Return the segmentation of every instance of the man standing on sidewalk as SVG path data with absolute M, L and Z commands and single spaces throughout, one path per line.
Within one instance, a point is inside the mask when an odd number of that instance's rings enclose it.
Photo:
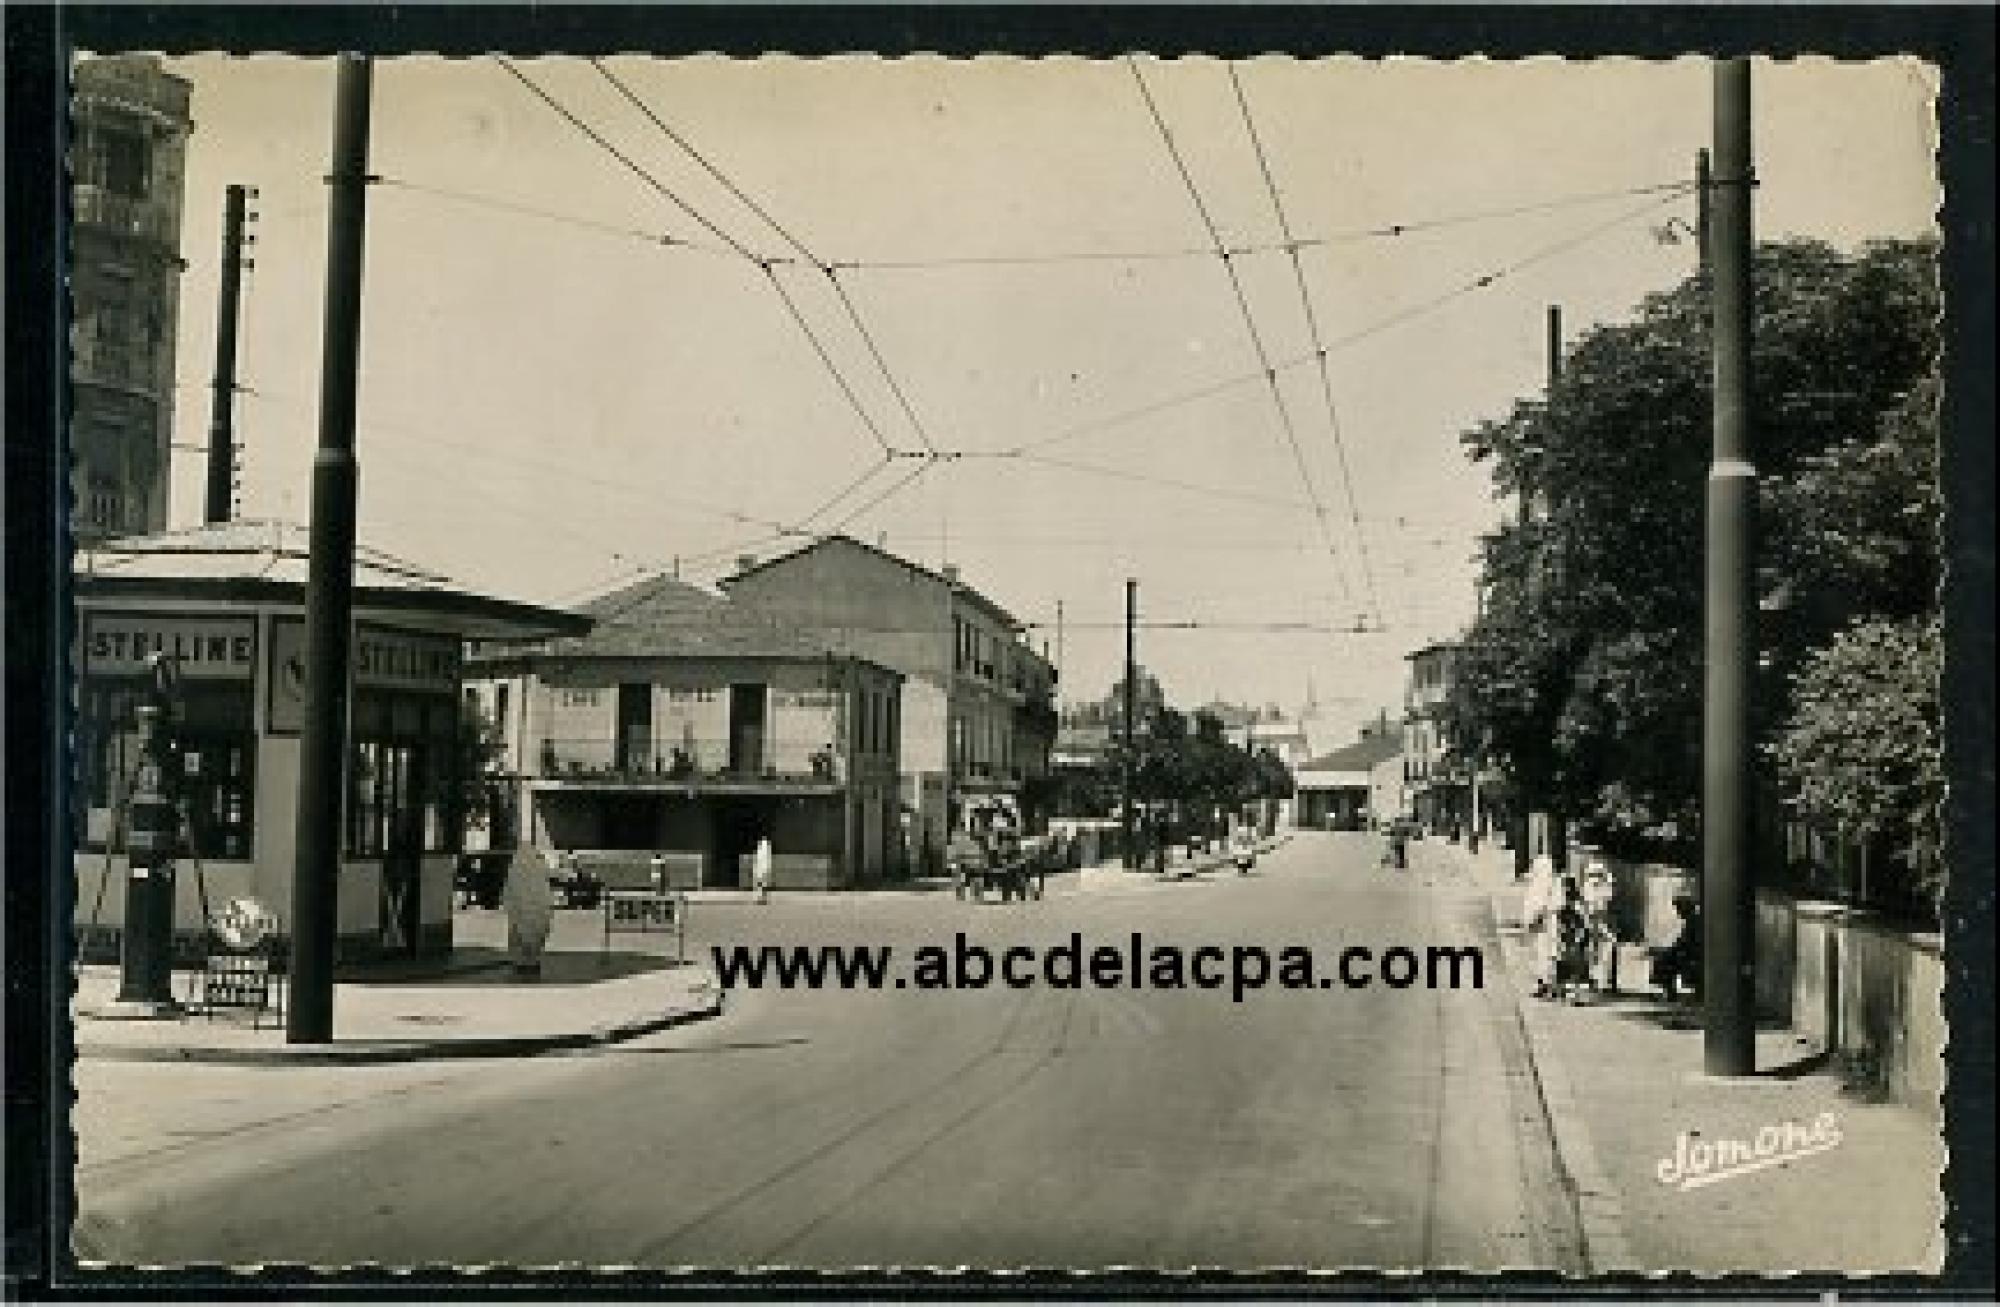
M 773 852 L 769 835 L 762 835 L 753 854 L 752 879 L 757 903 L 768 903 L 773 873 Z

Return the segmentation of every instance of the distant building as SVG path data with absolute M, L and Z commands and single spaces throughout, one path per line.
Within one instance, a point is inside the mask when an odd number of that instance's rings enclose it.
M 1377 762 L 1369 771 L 1369 808 L 1371 819 L 1377 822 L 1409 817 L 1410 813 L 1405 778 L 1405 756 L 1400 750 Z
M 646 882 L 657 864 L 673 888 L 747 885 L 746 863 L 761 836 L 772 840 L 778 888 L 844 888 L 879 883 L 902 870 L 903 854 L 898 804 L 899 674 L 802 630 L 670 578 L 656 576 L 581 607 L 595 624 L 587 635 L 476 648 L 467 663 L 471 693 L 501 732 L 502 770 L 516 790 L 512 839 L 541 848 L 578 853 L 608 882 Z
M 846 536 L 834 535 L 762 562 L 744 559 L 737 572 L 719 583 L 733 601 L 779 615 L 836 649 L 895 670 L 903 676 L 900 721 L 901 800 L 910 817 L 917 847 L 926 866 L 937 866 L 947 839 L 966 807 L 982 802 L 1020 803 L 1025 787 L 1047 775 L 1057 725 L 1054 666 L 1027 644 L 1024 624 L 992 600 L 965 584 L 954 566 L 935 571 Z
M 1388 808 L 1378 808 L 1374 791 L 1376 770 L 1385 764 L 1400 764 L 1403 746 L 1400 728 L 1365 727 L 1359 740 L 1344 747 L 1305 761 L 1295 770 L 1295 825 L 1308 829 L 1365 830 L 1372 821 L 1401 815 L 1399 797 Z
M 167 527 L 180 286 L 185 147 L 191 128 L 189 82 L 165 72 L 156 56 L 123 55 L 82 60 L 75 65 L 71 163 L 74 178 L 70 279 L 74 394 L 70 433 L 74 531 L 80 547 L 114 537 L 163 531 Z
M 1436 643 L 1416 650 L 1406 657 L 1410 665 L 1405 704 L 1405 778 L 1409 808 L 1414 819 L 1434 833 L 1468 829 L 1472 815 L 1472 791 L 1470 771 L 1448 735 L 1444 711 L 1452 689 L 1461 647 L 1452 643 Z

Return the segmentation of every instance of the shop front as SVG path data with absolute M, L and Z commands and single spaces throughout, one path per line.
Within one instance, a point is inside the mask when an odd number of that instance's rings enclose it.
M 171 659 L 177 672 L 167 723 L 178 756 L 170 785 L 184 817 L 175 882 L 175 945 L 197 947 L 208 915 L 235 897 L 258 899 L 289 929 L 305 686 L 304 531 L 268 523 L 240 523 L 114 542 L 78 559 L 74 670 L 78 678 L 73 807 L 76 927 L 86 956 L 115 950 L 122 925 L 126 799 L 139 752 L 134 709 L 150 687 L 155 654 Z M 388 557 L 364 550 L 357 562 L 337 933 L 340 957 L 420 956 L 450 949 L 453 864 L 461 842 L 463 643 L 468 638 L 515 638 L 586 630 L 589 621 L 571 614 L 470 592 Z

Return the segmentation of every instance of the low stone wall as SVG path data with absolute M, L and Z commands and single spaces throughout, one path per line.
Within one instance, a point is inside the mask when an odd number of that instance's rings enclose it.
M 840 878 L 837 860 L 829 854 L 773 852 L 771 888 L 778 890 L 825 890 L 845 887 Z M 740 884 L 747 889 L 753 886 L 753 855 L 745 854 L 739 860 Z
M 1827 1045 L 1855 1078 L 1881 1090 L 1890 1098 L 1941 1119 L 1946 1031 L 1942 1005 L 1944 975 L 1940 938 L 1933 933 L 1907 931 L 1873 914 L 1823 905 L 1801 905 L 1801 954 L 1817 953 L 1817 965 L 1809 976 L 1802 972 L 1795 994 L 1795 1011 L 1815 1023 Z
M 1945 1028 L 1942 1007 L 1943 968 L 1939 936 L 1905 929 L 1872 913 L 1760 890 L 1756 918 L 1756 1005 L 1760 1019 L 1787 1024 L 1825 1050 L 1856 1079 L 1898 1102 L 1940 1116 Z M 1680 925 L 1672 902 L 1678 894 L 1696 892 L 1696 878 L 1678 867 L 1607 860 L 1615 877 L 1611 917 L 1621 940 L 1651 948 L 1671 942 Z M 1644 979 L 1643 967 L 1628 973 Z

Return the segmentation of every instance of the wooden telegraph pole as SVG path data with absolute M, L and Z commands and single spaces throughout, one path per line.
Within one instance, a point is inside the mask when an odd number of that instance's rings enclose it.
M 241 274 L 247 262 L 244 256 L 247 190 L 243 185 L 226 187 L 223 242 L 219 294 L 204 520 L 211 525 L 230 521 L 236 462 L 233 426 L 238 328 L 241 292 Z

